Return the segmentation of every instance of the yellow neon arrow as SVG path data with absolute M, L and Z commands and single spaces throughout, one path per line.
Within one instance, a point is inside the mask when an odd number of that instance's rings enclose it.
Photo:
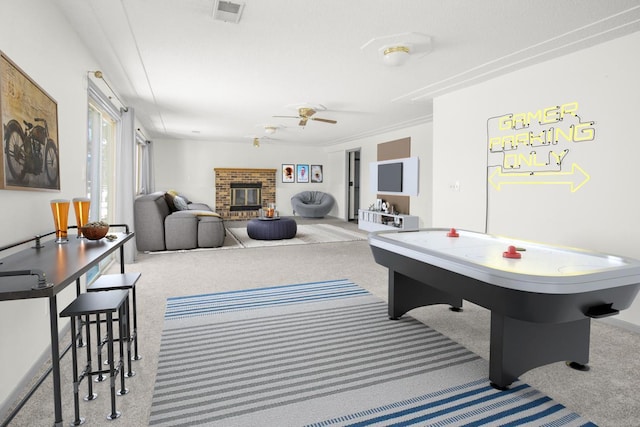
M 490 184 L 499 192 L 502 185 L 569 185 L 571 192 L 575 192 L 590 180 L 590 176 L 577 164 L 573 163 L 570 171 L 566 172 L 529 172 L 503 173 L 501 167 L 497 167 L 493 173 L 488 178 Z

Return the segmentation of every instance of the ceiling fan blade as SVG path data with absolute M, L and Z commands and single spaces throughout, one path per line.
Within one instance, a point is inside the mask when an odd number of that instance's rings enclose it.
M 307 124 L 307 120 L 309 120 L 305 117 L 304 117 L 300 120 L 299 125 L 300 126 L 305 126 Z
M 335 124 L 337 123 L 337 121 L 328 119 L 318 118 L 311 118 L 311 120 L 318 121 L 326 123 Z
M 273 116 L 271 117 L 278 118 L 293 118 L 297 119 L 301 117 L 297 116 L 281 116 L 275 115 L 277 116 Z

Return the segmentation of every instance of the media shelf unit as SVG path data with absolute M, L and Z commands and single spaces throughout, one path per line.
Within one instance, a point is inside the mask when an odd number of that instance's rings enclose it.
M 414 231 L 419 229 L 419 217 L 415 216 L 399 214 L 390 214 L 380 211 L 374 211 L 362 209 L 359 209 L 358 224 L 358 228 L 363 230 L 370 231 L 391 230 Z

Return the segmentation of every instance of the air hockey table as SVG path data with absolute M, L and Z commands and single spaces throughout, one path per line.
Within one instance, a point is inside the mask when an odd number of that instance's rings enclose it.
M 638 293 L 640 285 L 640 261 L 634 259 L 462 230 L 436 228 L 414 231 L 381 231 L 370 233 L 368 239 L 375 262 L 388 268 L 388 314 L 391 319 L 397 319 L 413 308 L 435 304 L 449 304 L 454 311 L 462 309 L 462 301 L 467 300 L 491 311 L 490 339 L 490 382 L 496 388 L 505 389 L 522 374 L 534 368 L 558 361 L 565 361 L 576 369 L 588 370 L 591 319 L 612 316 L 629 307 Z

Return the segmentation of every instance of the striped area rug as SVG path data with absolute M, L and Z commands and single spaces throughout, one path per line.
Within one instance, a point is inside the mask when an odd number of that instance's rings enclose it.
M 368 238 L 366 233 L 349 230 L 329 224 L 307 224 L 305 225 L 297 225 L 297 232 L 295 237 L 291 239 L 275 240 L 255 240 L 250 238 L 247 233 L 246 227 L 228 228 L 227 230 L 241 246 L 246 248 L 272 246 L 309 244 L 314 243 L 326 243 L 365 240 Z
M 150 426 L 401 426 L 520 425 L 577 426 L 594 425 L 526 384 L 518 381 L 507 391 L 498 391 L 488 385 L 488 362 L 445 336 L 408 316 L 396 321 L 388 320 L 386 303 L 348 280 L 335 280 L 168 299 L 150 418 Z

